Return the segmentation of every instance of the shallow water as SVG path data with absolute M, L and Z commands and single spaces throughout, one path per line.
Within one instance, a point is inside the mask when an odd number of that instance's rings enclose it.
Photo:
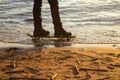
M 63 25 L 66 30 L 70 31 L 77 37 L 75 40 L 75 42 L 80 43 L 120 43 L 120 0 L 59 0 L 60 12 L 61 19 L 63 23 Z M 0 41 L 3 42 L 14 42 L 24 44 L 31 43 L 30 37 L 27 36 L 26 33 L 31 33 L 32 35 L 33 29 L 33 21 L 32 12 L 33 0 L 0 0 Z M 54 32 L 53 30 L 53 26 L 50 12 L 49 5 L 47 1 L 48 0 L 43 0 L 42 16 L 43 20 L 43 27 L 51 32 L 51 34 L 52 36 Z

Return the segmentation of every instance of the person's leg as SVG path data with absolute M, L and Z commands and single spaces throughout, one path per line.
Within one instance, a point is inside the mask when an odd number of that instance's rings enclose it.
M 52 17 L 55 31 L 54 35 L 57 37 L 61 36 L 68 37 L 66 36 L 71 36 L 71 33 L 70 32 L 66 32 L 63 28 L 62 25 L 59 13 L 59 9 L 58 2 L 57 0 L 48 0 L 48 1 L 50 5 Z
M 38 37 L 42 36 L 46 36 L 49 35 L 49 32 L 45 30 L 42 28 L 42 24 L 41 11 L 42 4 L 42 0 L 34 0 L 33 11 L 34 25 L 34 31 L 33 36 Z

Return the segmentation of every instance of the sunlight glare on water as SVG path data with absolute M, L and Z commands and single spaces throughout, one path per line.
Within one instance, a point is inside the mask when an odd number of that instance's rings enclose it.
M 70 31 L 77 37 L 76 41 L 82 43 L 120 43 L 120 0 L 59 0 L 60 14 L 63 25 L 66 30 Z M 30 0 L 0 0 L 0 41 L 11 41 L 20 43 L 29 42 L 30 40 L 30 38 L 25 34 L 27 33 L 31 33 L 32 35 L 33 29 L 33 18 L 32 14 L 33 0 L 32 1 Z M 54 32 L 53 27 L 51 15 L 49 5 L 47 1 L 48 0 L 43 0 L 42 14 L 43 22 L 43 27 L 51 32 L 51 34 L 52 36 Z

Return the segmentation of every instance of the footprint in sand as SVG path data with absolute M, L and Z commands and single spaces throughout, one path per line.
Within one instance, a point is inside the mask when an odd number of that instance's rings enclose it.
M 31 67 L 26 67 L 26 68 L 29 72 L 33 74 L 36 74 L 40 71 L 36 69 Z

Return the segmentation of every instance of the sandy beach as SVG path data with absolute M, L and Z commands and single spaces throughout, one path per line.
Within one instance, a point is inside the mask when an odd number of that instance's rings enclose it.
M 6 80 L 120 80 L 120 73 L 119 75 L 120 69 L 120 48 L 118 47 L 106 47 L 100 46 L 102 47 L 97 47 L 93 46 L 95 47 L 86 47 L 74 48 L 68 47 L 48 48 L 39 48 L 41 47 L 33 48 L 19 48 L 15 47 L 3 48 L 0 49 L 0 79 L 4 80 L 8 79 Z

